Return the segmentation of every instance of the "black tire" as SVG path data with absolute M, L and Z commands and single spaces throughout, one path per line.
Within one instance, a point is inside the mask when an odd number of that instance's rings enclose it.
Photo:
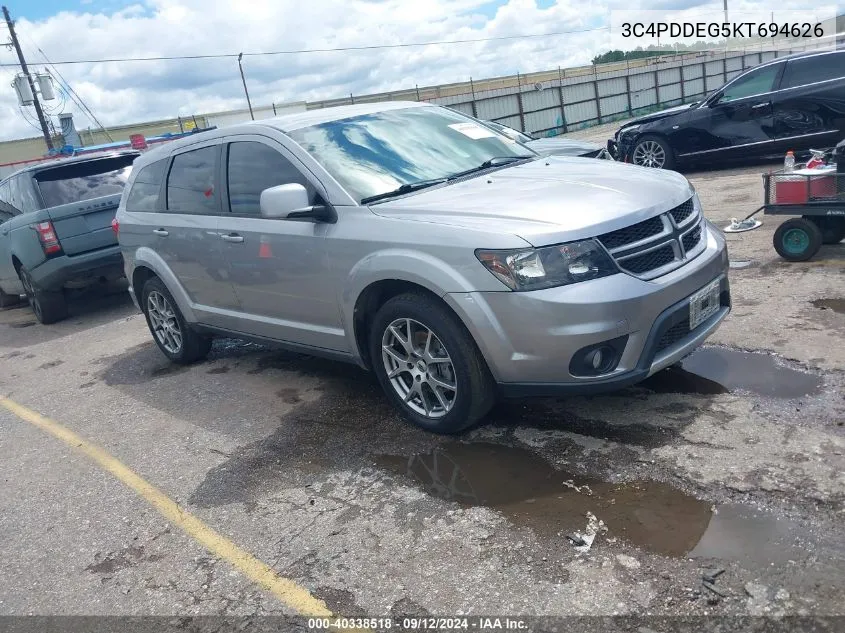
M 813 257 L 818 251 L 822 244 L 822 232 L 815 223 L 805 218 L 791 218 L 782 223 L 775 232 L 773 239 L 774 248 L 782 258 L 792 262 L 806 261 Z
M 144 284 L 141 296 L 141 307 L 154 340 L 159 348 L 172 362 L 185 365 L 193 363 L 206 357 L 210 349 L 212 342 L 211 337 L 197 333 L 186 322 L 170 292 L 162 281 L 157 277 L 152 277 Z M 172 317 L 167 319 L 170 328 L 156 327 L 162 313 L 161 306 L 167 305 L 167 312 L 172 313 Z M 156 309 L 157 314 L 152 314 L 150 296 L 158 307 Z M 179 337 L 179 346 L 175 344 L 177 340 L 174 335 L 174 331 L 178 331 Z
M 803 216 L 818 226 L 822 234 L 822 244 L 836 244 L 845 239 L 845 217 L 833 216 Z
M 21 299 L 20 295 L 10 294 L 5 293 L 1 288 L 0 291 L 0 308 L 6 308 L 16 306 L 22 304 L 23 300 Z
M 38 321 L 43 324 L 51 324 L 65 319 L 68 315 L 67 303 L 62 290 L 46 290 L 37 286 L 26 267 L 22 266 L 17 270 L 30 305 Z
M 666 139 L 660 136 L 647 134 L 637 139 L 631 152 L 631 162 L 638 165 L 654 168 L 663 169 L 674 169 L 676 165 L 676 161 L 674 153 L 671 147 Z M 650 144 L 654 144 L 658 145 L 663 153 L 663 161 L 661 165 L 653 164 L 645 164 L 643 161 L 637 162 L 639 157 L 647 154 L 646 149 Z
M 369 338 L 370 359 L 377 377 L 389 400 L 412 423 L 428 431 L 443 434 L 457 433 L 471 426 L 487 414 L 496 400 L 495 383 L 480 352 L 470 334 L 456 316 L 449 309 L 436 299 L 422 294 L 408 293 L 391 298 L 380 308 L 372 322 Z M 408 363 L 394 379 L 389 378 L 383 355 L 383 339 L 392 336 L 387 327 L 399 320 L 411 322 L 414 354 L 403 352 L 412 363 Z M 418 337 L 423 327 L 433 334 L 429 356 Z M 415 385 L 416 378 L 419 391 L 407 404 L 398 391 L 403 386 L 410 392 Z M 440 388 L 439 394 L 429 381 L 437 379 L 456 386 L 453 390 Z M 432 404 L 430 416 L 418 411 L 413 407 L 428 409 L 428 404 Z M 436 354 L 440 363 L 435 363 L 432 357 Z M 399 381 L 399 386 L 394 386 L 393 380 Z M 403 343 L 394 338 L 398 342 L 400 351 Z M 448 402 L 448 408 L 442 404 Z

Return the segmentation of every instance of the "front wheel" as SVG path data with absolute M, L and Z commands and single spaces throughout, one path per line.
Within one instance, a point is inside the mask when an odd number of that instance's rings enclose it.
M 835 244 L 845 239 L 845 217 L 835 216 L 804 216 L 809 220 L 818 226 L 821 232 L 823 244 Z
M 391 401 L 409 421 L 426 430 L 443 434 L 456 433 L 470 426 L 486 415 L 495 401 L 495 384 L 483 358 L 469 333 L 455 315 L 436 299 L 419 294 L 409 293 L 392 298 L 381 307 L 373 321 L 369 340 L 372 365 L 382 387 Z
M 149 328 L 158 347 L 172 362 L 180 364 L 190 364 L 205 357 L 209 352 L 212 342 L 210 337 L 201 335 L 191 329 L 184 319 L 172 295 L 160 279 L 153 277 L 145 283 L 142 293 L 142 306 Z
M 631 154 L 631 159 L 634 164 L 641 166 L 659 169 L 673 169 L 675 164 L 674 154 L 666 139 L 655 135 L 645 135 L 638 139 Z
M 67 304 L 62 290 L 51 291 L 40 288 L 35 282 L 26 267 L 21 266 L 18 272 L 23 287 L 28 300 L 37 320 L 43 324 L 51 324 L 62 320 L 68 316 Z
M 808 219 L 802 218 L 791 218 L 780 225 L 775 232 L 773 239 L 774 248 L 782 258 L 792 262 L 805 261 L 813 257 L 818 251 L 822 243 L 822 232 L 816 224 Z

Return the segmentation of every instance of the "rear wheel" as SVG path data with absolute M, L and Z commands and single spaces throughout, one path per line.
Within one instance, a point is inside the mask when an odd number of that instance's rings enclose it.
M 408 420 L 424 429 L 438 433 L 456 433 L 472 425 L 484 416 L 495 402 L 495 384 L 483 359 L 471 336 L 453 313 L 435 299 L 421 294 L 409 293 L 392 298 L 382 306 L 374 318 L 370 335 L 370 355 L 375 373 L 387 396 Z
M 845 239 L 845 217 L 823 216 L 803 216 L 818 226 L 821 232 L 823 244 L 835 244 Z
M 159 278 L 153 277 L 145 283 L 142 293 L 142 306 L 148 326 L 159 349 L 173 362 L 180 364 L 190 364 L 205 357 L 209 352 L 212 341 L 210 337 L 198 334 L 187 324 L 170 292 Z
M 816 224 L 805 218 L 792 218 L 782 223 L 775 232 L 773 239 L 773 245 L 778 254 L 786 260 L 795 262 L 809 260 L 817 253 L 822 243 L 822 232 Z
M 26 295 L 32 309 L 38 321 L 43 324 L 50 324 L 64 319 L 68 316 L 67 304 L 62 290 L 52 291 L 44 290 L 35 283 L 27 269 L 21 265 L 18 272 Z
M 645 135 L 637 141 L 631 154 L 631 159 L 634 164 L 641 166 L 660 169 L 673 169 L 675 164 L 674 153 L 666 140 L 660 136 L 652 135 Z

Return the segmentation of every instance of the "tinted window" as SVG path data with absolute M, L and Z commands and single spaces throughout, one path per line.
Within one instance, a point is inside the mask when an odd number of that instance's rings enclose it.
M 258 142 L 236 142 L 229 145 L 228 166 L 228 194 L 232 213 L 258 215 L 260 211 L 259 204 L 261 192 L 268 188 L 283 184 L 298 183 L 304 185 L 311 194 L 312 188 L 298 169 L 275 149 Z
M 131 165 L 137 157 L 136 153 L 127 155 L 66 164 L 39 171 L 35 175 L 45 209 L 66 204 L 122 193 L 131 170 Z M 26 204 L 28 195 L 23 185 L 20 192 Z
M 216 145 L 176 155 L 173 160 L 167 184 L 167 207 L 169 211 L 182 212 L 212 213 L 218 210 L 217 199 L 214 183 L 215 166 L 218 149 Z
M 845 77 L 845 54 L 828 54 L 801 59 L 792 60 L 787 62 L 781 86 L 785 88 L 793 87 L 839 78 Z
M 491 158 L 526 156 L 536 156 L 530 150 L 507 137 L 469 118 L 445 108 L 433 107 L 411 107 L 373 113 L 324 123 L 292 131 L 288 134 L 307 151 L 353 196 L 359 200 L 395 190 L 402 185 L 433 179 L 439 179 L 477 167 Z
M 3 222 L 7 220 L 11 217 L 17 214 L 17 210 L 10 202 L 10 186 L 8 182 L 0 184 L 0 222 Z
M 775 79 L 782 65 L 780 64 L 773 64 L 773 65 L 754 70 L 741 77 L 723 89 L 723 95 L 719 101 L 724 102 L 769 92 L 772 90 Z
M 136 176 L 126 202 L 126 209 L 134 211 L 156 211 L 161 184 L 164 177 L 167 160 L 161 160 L 143 167 Z

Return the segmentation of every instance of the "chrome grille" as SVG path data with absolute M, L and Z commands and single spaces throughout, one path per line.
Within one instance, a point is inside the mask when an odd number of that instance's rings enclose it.
M 644 279 L 652 279 L 677 268 L 698 255 L 704 249 L 701 211 L 696 209 L 694 198 L 690 199 L 660 215 L 627 227 L 601 235 L 597 238 L 608 251 L 622 270 Z

